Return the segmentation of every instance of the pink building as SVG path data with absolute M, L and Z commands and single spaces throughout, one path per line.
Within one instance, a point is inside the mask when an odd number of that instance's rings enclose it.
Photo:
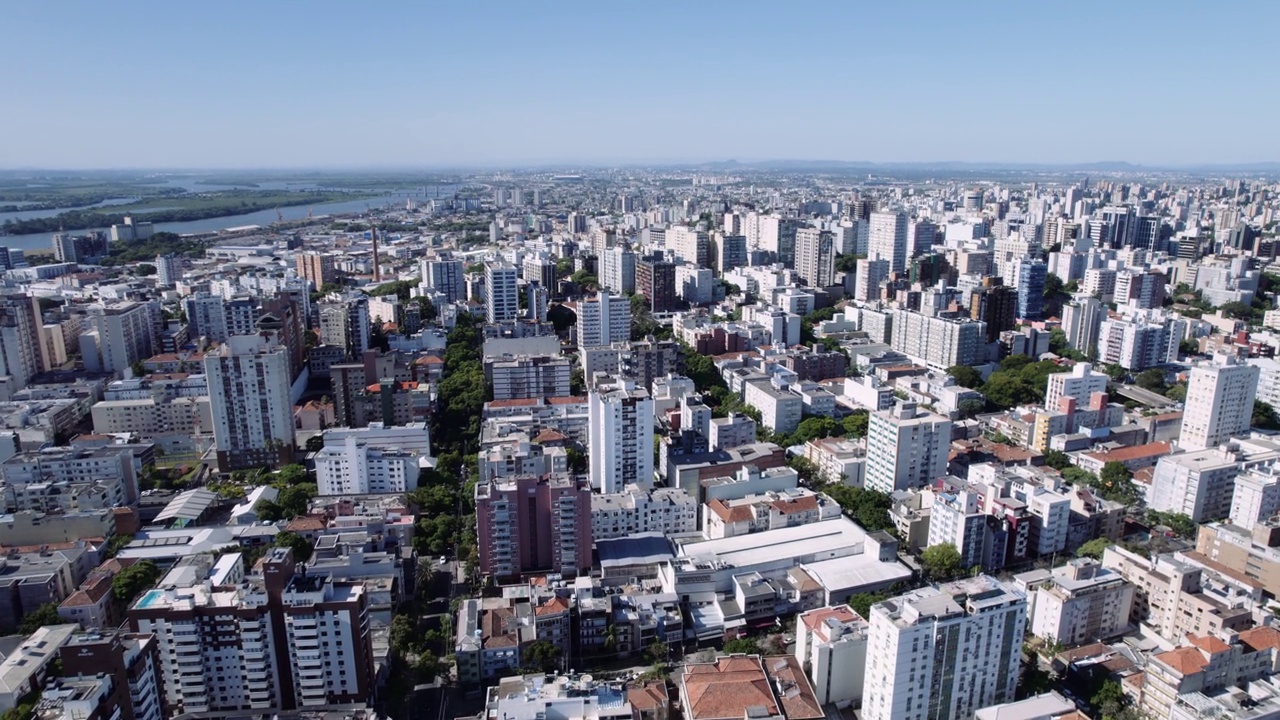
M 589 485 L 565 476 L 520 476 L 479 482 L 475 490 L 478 544 L 481 573 L 497 578 L 511 578 L 543 573 L 559 573 L 566 576 L 574 576 L 591 567 L 591 494 Z

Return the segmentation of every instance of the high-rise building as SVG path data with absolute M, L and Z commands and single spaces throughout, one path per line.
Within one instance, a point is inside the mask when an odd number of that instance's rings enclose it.
M 1073 398 L 1080 407 L 1086 407 L 1095 393 L 1106 393 L 1109 379 L 1106 374 L 1093 371 L 1090 363 L 1077 363 L 1070 372 L 1051 374 L 1048 378 L 1043 406 L 1051 410 L 1058 410 L 1062 398 Z
M 517 271 L 515 267 L 505 263 L 492 261 L 485 263 L 485 293 L 487 322 L 496 323 L 516 319 L 520 314 Z
M 847 605 L 839 605 L 811 610 L 798 616 L 796 624 L 796 643 L 795 656 L 809 671 L 817 701 L 823 705 L 843 705 L 861 700 L 864 693 L 864 680 L 867 655 L 868 623 Z
M 908 249 L 908 216 L 902 212 L 877 211 L 872 213 L 869 221 L 868 258 L 872 260 L 882 259 L 890 262 L 890 272 L 904 272 L 906 268 Z
M 653 400 L 648 391 L 637 386 L 630 380 L 607 379 L 595 382 L 589 396 L 589 423 L 590 429 L 588 455 L 590 462 L 590 476 L 592 484 L 600 493 L 618 493 L 624 486 L 634 484 L 646 488 L 653 487 L 653 430 L 655 413 Z
M 717 232 L 711 234 L 712 267 L 720 274 L 747 265 L 747 243 L 745 235 L 737 234 L 731 234 L 727 231 L 723 233 Z
M 307 281 L 316 291 L 325 285 L 335 282 L 337 278 L 337 272 L 335 266 L 335 256 L 329 253 L 311 252 L 303 252 L 296 255 L 297 274 Z
M 600 257 L 601 270 L 599 277 L 601 287 L 615 293 L 626 295 L 636 292 L 636 256 L 628 244 L 607 248 Z
M 109 248 L 106 233 L 99 231 L 93 231 L 78 235 L 66 233 L 55 234 L 52 241 L 55 258 L 58 262 L 81 263 L 92 262 L 103 258 L 109 254 Z M 12 266 L 11 261 L 7 257 L 2 260 L 5 265 Z
M 1243 471 L 1235 478 L 1231 504 L 1230 523 L 1240 528 L 1253 528 L 1255 524 L 1268 522 L 1280 512 L 1280 474 L 1273 464 Z
M 10 392 L 24 388 L 36 374 L 46 369 L 50 369 L 40 337 L 41 329 L 41 316 L 36 299 L 25 295 L 1 295 L 0 300 L 0 386 Z
M 908 251 L 909 257 L 916 257 L 929 252 L 937 240 L 938 224 L 926 219 L 912 219 L 908 226 Z
M 278 466 L 292 462 L 294 455 L 294 431 L 289 354 L 286 346 L 280 343 L 277 337 L 258 335 L 231 336 L 226 343 L 205 355 L 204 366 L 208 386 L 218 468 L 222 471 Z
M 1001 332 L 1014 329 L 1017 319 L 1019 294 L 1015 289 L 1001 284 L 999 278 L 987 277 L 982 280 L 982 286 L 970 295 L 970 318 L 986 323 L 985 340 L 989 344 L 998 341 Z
M 517 356 L 495 356 L 487 357 L 484 364 L 487 380 L 493 385 L 493 400 L 532 399 L 550 397 L 562 397 L 570 395 L 572 366 L 568 358 L 555 355 L 521 355 Z
M 1049 578 L 1037 587 L 1032 600 L 1031 633 L 1050 642 L 1069 647 L 1076 647 L 1091 641 L 1103 641 L 1122 634 L 1129 623 L 1135 588 L 1116 571 L 1103 567 L 1093 558 L 1077 558 L 1052 570 Z
M 228 332 L 224 298 L 202 291 L 183 298 L 182 305 L 188 323 L 189 335 L 192 339 L 205 338 L 212 342 L 223 342 L 229 336 Z
M 157 269 L 157 280 L 160 286 L 173 287 L 182 276 L 182 257 L 174 254 L 163 254 L 157 256 L 155 260 L 155 265 Z
M 870 606 L 865 689 L 861 715 L 867 720 L 932 720 L 972 718 L 979 708 L 1013 700 L 1017 684 L 1028 601 L 1023 593 L 991 577 L 983 575 L 934 587 L 926 587 Z
M 465 277 L 465 268 L 462 260 L 452 260 L 436 259 L 421 261 L 422 281 L 428 290 L 442 294 L 448 302 L 457 302 L 466 299 Z
M 636 275 L 635 292 L 648 300 L 652 313 L 674 312 L 678 306 L 678 294 L 676 290 L 675 271 L 675 264 L 658 256 L 651 256 L 639 260 L 636 265 Z
M 1077 294 L 1063 309 L 1063 329 L 1067 336 L 1068 344 L 1071 349 L 1087 354 L 1096 353 L 1100 326 L 1105 316 L 1105 309 L 1099 299 L 1083 294 Z
M 1147 506 L 1154 511 L 1185 515 L 1196 523 L 1227 517 L 1231 510 L 1236 477 L 1239 473 L 1241 464 L 1235 453 L 1214 447 L 1190 452 L 1167 455 L 1159 459 L 1153 473 L 1150 488 L 1147 493 Z
M 87 632 L 74 633 L 59 652 L 63 676 L 69 678 L 109 675 L 113 684 L 104 706 L 119 708 L 119 720 L 161 720 L 163 687 L 160 676 L 160 657 L 158 653 L 158 640 L 150 635 L 125 632 L 119 629 L 107 630 L 98 628 Z M 107 717 L 117 717 L 110 713 Z
M 362 580 L 346 581 L 297 569 L 291 548 L 271 548 L 263 559 L 263 573 L 214 590 L 201 574 L 173 574 L 158 588 L 146 592 L 127 612 L 133 630 L 153 635 L 158 643 L 165 715 L 171 717 L 188 713 L 253 714 L 369 701 L 374 685 L 368 594 Z
M 710 241 L 706 232 L 683 225 L 674 225 L 666 229 L 665 236 L 666 249 L 673 251 L 678 259 L 694 264 L 700 267 L 710 267 Z
M 920 412 L 915 403 L 900 401 L 893 409 L 871 413 L 868 429 L 866 487 L 888 493 L 898 490 L 920 487 L 946 475 L 951 438 L 951 422 L 947 418 L 928 412 Z
M 588 348 L 604 346 L 630 339 L 632 315 L 629 298 L 611 295 L 602 291 L 594 297 L 584 298 L 577 306 L 577 319 L 576 330 L 578 348 Z
M 1232 436 L 1247 432 L 1250 427 L 1260 372 L 1257 367 L 1245 364 L 1232 356 L 1218 355 L 1213 362 L 1192 367 L 1187 388 L 1182 426 L 1178 444 L 1188 450 L 1212 448 L 1223 444 Z
M 369 347 L 371 332 L 371 320 L 368 307 L 368 299 L 362 296 L 319 304 L 320 338 L 322 344 L 343 348 L 345 357 L 350 358 L 358 357 Z
M 570 476 L 557 475 L 542 477 L 524 475 L 515 477 L 483 480 L 475 486 L 476 527 L 480 571 L 483 575 L 497 579 L 517 578 L 525 575 L 555 573 L 571 577 L 590 569 L 592 564 L 591 487 Z
M 774 254 L 779 262 L 790 268 L 795 268 L 795 244 L 796 232 L 803 222 L 796 218 L 783 218 L 776 215 L 758 216 L 758 248 Z
M 796 230 L 795 251 L 795 262 L 797 273 L 804 282 L 813 287 L 827 287 L 834 284 L 835 268 L 835 250 L 832 233 L 809 227 L 803 227 Z
M 93 305 L 89 307 L 86 322 L 88 329 L 80 335 L 80 350 L 87 371 L 121 373 L 153 354 L 153 334 L 154 326 L 148 304 L 128 301 L 105 305 Z
M 1135 372 L 1161 364 L 1177 358 L 1179 342 L 1184 335 L 1186 321 L 1181 319 L 1167 320 L 1163 323 L 1149 322 L 1141 319 L 1109 318 L 1102 321 L 1099 326 L 1096 358 L 1098 362 L 1117 364 L 1126 369 Z
M 1039 319 L 1042 311 L 1044 299 L 1044 291 L 1047 273 L 1047 267 L 1044 262 L 1038 259 L 1032 259 L 1024 256 L 1020 261 L 1013 265 L 1014 269 L 1014 285 L 1017 289 L 1018 295 L 1018 317 L 1024 319 Z
M 967 318 L 953 318 L 933 316 L 900 308 L 893 311 L 891 344 L 894 350 L 904 353 L 925 363 L 930 367 L 943 370 L 955 365 L 977 366 L 985 363 L 986 351 L 985 343 L 986 331 L 985 323 Z
M 1119 304 L 1126 304 L 1133 308 L 1144 309 L 1160 308 L 1164 303 L 1167 285 L 1165 276 L 1158 272 L 1139 272 L 1131 270 L 1121 270 L 1116 273 L 1114 293 L 1114 301 Z
M 891 264 L 890 260 L 863 258 L 856 261 L 855 276 L 855 299 L 865 302 L 871 302 L 880 299 L 881 285 L 888 278 Z

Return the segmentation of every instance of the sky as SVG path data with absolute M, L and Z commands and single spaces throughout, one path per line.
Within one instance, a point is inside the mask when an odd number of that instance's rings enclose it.
M 569 1 L 337 2 L 155 2 L 69 0 L 0 5 L 0 168 L 98 168 L 511 167 L 544 164 L 647 164 L 774 159 L 914 162 L 1066 163 L 1120 161 L 1151 165 L 1233 164 L 1280 161 L 1280 64 L 1274 52 L 1280 2 L 1139 2 L 937 2 Z

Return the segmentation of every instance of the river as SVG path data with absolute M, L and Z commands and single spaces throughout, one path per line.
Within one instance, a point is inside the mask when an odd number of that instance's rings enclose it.
M 422 189 L 397 191 L 365 199 L 280 207 L 279 214 L 287 221 L 305 219 L 309 212 L 316 216 L 361 213 L 370 208 L 375 209 L 386 206 L 403 208 L 408 197 L 420 203 L 438 196 L 444 198 L 450 197 L 462 187 L 458 185 L 427 186 L 425 193 Z M 159 223 L 155 224 L 155 230 L 183 234 L 201 234 L 217 232 L 225 229 L 253 225 L 267 226 L 277 221 L 277 209 L 269 209 L 256 212 L 191 221 Z M 0 235 L 0 246 L 28 251 L 37 250 L 52 250 L 52 238 L 57 232 L 15 235 Z M 96 230 L 105 232 L 108 228 L 95 228 L 84 230 L 67 231 L 73 234 L 81 234 Z M 40 211 L 54 216 L 60 211 Z

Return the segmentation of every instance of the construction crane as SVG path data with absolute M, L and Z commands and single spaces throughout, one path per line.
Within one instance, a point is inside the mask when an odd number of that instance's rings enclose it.
M 277 219 L 277 223 L 283 223 L 284 221 L 283 215 L 279 207 L 275 208 Z

